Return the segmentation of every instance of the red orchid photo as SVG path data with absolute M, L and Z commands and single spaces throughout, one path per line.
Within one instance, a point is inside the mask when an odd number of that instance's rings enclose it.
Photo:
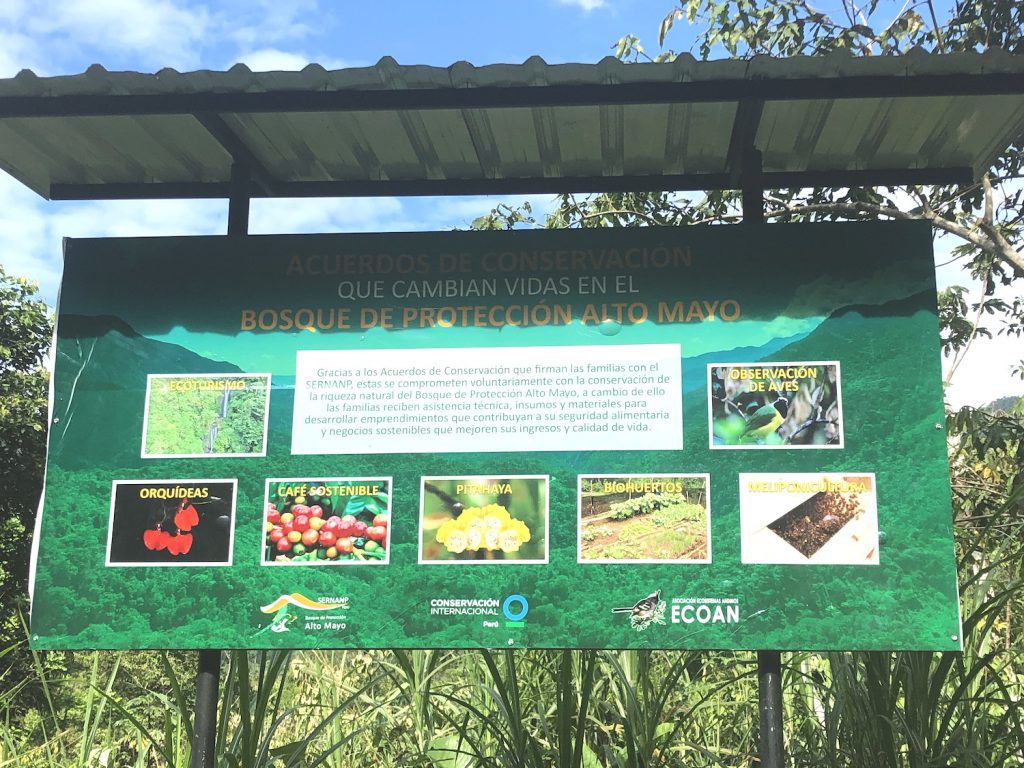
M 228 565 L 231 559 L 236 480 L 173 480 L 135 481 L 114 481 L 112 495 L 107 564 L 113 566 L 176 565 Z

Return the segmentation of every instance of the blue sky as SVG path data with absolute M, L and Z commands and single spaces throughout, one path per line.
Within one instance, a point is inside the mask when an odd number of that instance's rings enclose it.
M 463 59 L 474 64 L 517 63 L 537 54 L 550 63 L 574 61 L 592 62 L 612 53 L 617 40 L 628 33 L 636 35 L 656 54 L 658 25 L 677 4 L 670 0 L 520 0 L 514 4 L 475 0 L 442 0 L 438 2 L 326 0 L 224 0 L 220 2 L 171 0 L 0 0 L 0 77 L 10 77 L 26 67 L 43 76 L 80 73 L 95 62 L 111 70 L 154 72 L 162 68 L 222 70 L 242 61 L 255 70 L 297 69 L 312 61 L 329 68 L 372 65 L 385 55 L 403 64 L 447 65 Z M 47 203 L 4 174 L 0 176 L 0 261 L 8 272 L 38 280 L 43 297 L 54 303 L 60 277 L 61 237 L 220 234 L 226 229 L 226 201 L 170 201 Z M 506 198 L 456 198 L 253 201 L 250 228 L 253 233 L 432 230 L 463 226 Z M 1008 373 L 1015 347 L 1005 343 L 987 346 L 976 359 L 960 367 L 950 400 L 957 404 L 1024 390 Z M 677 50 L 689 49 L 693 35 L 681 23 L 674 28 L 668 42 Z M 551 206 L 551 196 L 507 198 L 513 205 L 528 199 L 541 214 Z M 967 283 L 954 268 L 941 271 L 940 281 Z M 831 0 L 817 4 L 826 12 L 839 4 Z M 937 249 L 943 251 L 953 244 L 940 242 Z
M 215 3 L 174 0 L 60 0 L 47 4 L 48 14 L 37 13 L 38 3 L 27 0 L 4 0 L 5 10 L 0 10 L 0 68 L 10 74 L 25 66 L 41 74 L 73 73 L 98 60 L 108 68 L 154 71 L 162 67 L 224 69 L 241 60 L 256 68 L 296 66 L 313 60 L 329 67 L 370 65 L 389 55 L 403 64 L 447 65 L 459 59 L 475 63 L 518 62 L 537 54 L 551 62 L 592 61 L 611 53 L 612 44 L 627 32 L 655 41 L 658 23 L 673 6 L 672 0 L 521 0 L 513 4 L 478 0 L 443 0 L 433 3 L 388 0 L 384 2 L 309 0 L 229 0 Z

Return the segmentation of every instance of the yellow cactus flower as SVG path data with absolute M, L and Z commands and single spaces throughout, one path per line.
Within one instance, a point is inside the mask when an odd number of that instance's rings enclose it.
M 522 542 L 516 530 L 512 527 L 501 530 L 498 539 L 499 548 L 504 552 L 509 553 L 517 552 L 520 548 Z
M 510 520 L 509 528 L 516 533 L 521 542 L 527 542 L 531 540 L 531 534 L 528 527 L 520 520 Z
M 457 554 L 465 551 L 468 543 L 466 533 L 460 529 L 454 529 L 449 535 L 445 544 L 448 551 Z
M 530 530 L 523 521 L 512 518 L 506 507 L 496 504 L 489 504 L 483 507 L 467 507 L 455 518 L 446 521 L 439 526 L 435 538 L 451 553 L 473 552 L 485 549 L 493 551 L 498 550 L 509 553 L 517 552 L 523 543 L 531 540 Z

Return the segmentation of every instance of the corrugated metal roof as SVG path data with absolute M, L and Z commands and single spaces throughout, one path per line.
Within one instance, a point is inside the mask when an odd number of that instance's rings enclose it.
M 401 66 L 388 57 L 371 67 L 329 71 L 313 64 L 298 72 L 255 73 L 240 64 L 224 72 L 109 72 L 97 65 L 78 75 L 42 78 L 28 71 L 0 82 L 0 167 L 44 197 L 169 197 L 228 196 L 233 160 L 253 170 L 253 196 L 428 194 L 489 191 L 718 188 L 737 186 L 749 148 L 761 150 L 765 185 L 963 180 L 988 168 L 998 154 L 1024 135 L 1024 58 L 994 51 L 983 54 L 932 55 L 919 51 L 903 57 L 830 56 L 702 62 L 685 55 L 670 63 L 625 64 L 609 57 L 596 64 L 549 65 L 537 57 L 518 65 Z

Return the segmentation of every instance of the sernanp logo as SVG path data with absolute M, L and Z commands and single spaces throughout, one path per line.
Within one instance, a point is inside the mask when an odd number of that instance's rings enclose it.
M 272 602 L 260 607 L 261 613 L 273 615 L 272 623 L 259 632 L 268 630 L 277 633 L 290 631 L 290 626 L 298 617 L 293 609 L 305 611 L 321 612 L 349 608 L 349 597 L 315 600 L 311 599 L 300 593 L 296 592 L 288 595 L 281 595 Z

